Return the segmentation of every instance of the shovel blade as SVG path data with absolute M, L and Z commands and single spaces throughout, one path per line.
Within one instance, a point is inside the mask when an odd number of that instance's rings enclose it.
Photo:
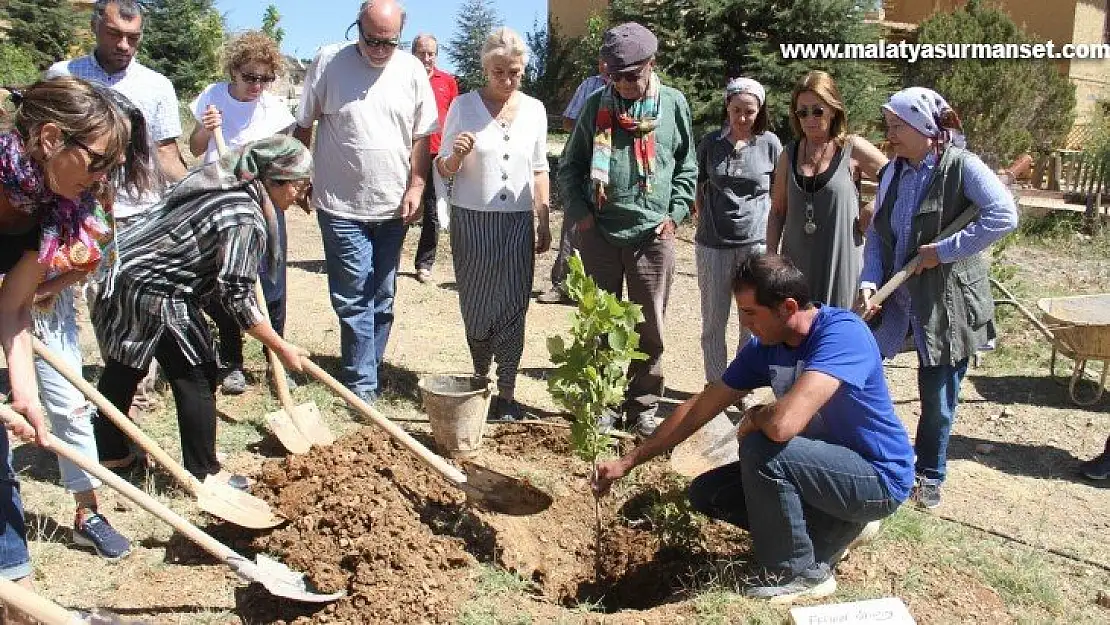
M 294 454 L 306 454 L 310 449 L 312 441 L 304 435 L 294 422 L 292 418 L 285 409 L 265 414 L 265 420 L 270 430 L 287 451 Z
M 306 580 L 304 574 L 295 571 L 283 564 L 259 553 L 256 557 L 255 568 L 258 577 L 252 581 L 258 581 L 273 595 L 301 602 L 320 603 L 334 602 L 347 594 L 343 591 L 329 594 L 314 592 Z
M 304 403 L 294 407 L 290 416 L 291 420 L 303 437 L 313 444 L 323 446 L 331 445 L 335 439 L 327 424 L 324 420 L 317 406 L 313 403 Z
M 213 476 L 208 476 L 197 494 L 197 504 L 205 512 L 240 526 L 252 529 L 269 529 L 283 523 L 284 519 L 276 515 L 266 502 L 250 494 L 231 487 Z
M 681 475 L 692 478 L 713 469 L 738 461 L 739 445 L 737 439 L 738 425 L 733 424 L 726 414 L 717 415 L 704 426 L 676 447 L 671 454 L 671 468 Z
M 547 509 L 553 501 L 550 495 L 524 480 L 511 477 L 490 469 L 471 463 L 464 463 L 467 480 L 459 485 L 465 492 L 470 503 L 494 512 L 516 516 L 524 516 L 537 514 Z

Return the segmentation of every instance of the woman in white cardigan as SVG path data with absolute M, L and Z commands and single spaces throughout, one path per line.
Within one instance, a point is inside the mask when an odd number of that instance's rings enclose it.
M 534 255 L 548 250 L 551 239 L 549 227 L 549 170 L 546 154 L 547 116 L 543 103 L 518 91 L 528 56 L 522 37 L 510 29 L 501 27 L 488 37 L 482 49 L 482 63 L 487 85 L 457 98 L 447 113 L 440 152 L 436 162 L 437 173 L 449 182 L 450 234 L 461 311 L 476 376 L 488 376 L 495 359 L 498 393 L 491 405 L 490 421 L 515 421 L 524 416 L 514 397 L 516 375 L 523 352 L 525 322 L 534 276 Z

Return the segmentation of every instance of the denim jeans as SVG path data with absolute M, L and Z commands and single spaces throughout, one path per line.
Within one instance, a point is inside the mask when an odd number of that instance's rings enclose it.
M 0 577 L 13 581 L 21 579 L 31 574 L 32 570 L 26 536 L 26 529 L 23 506 L 20 494 L 20 486 L 13 469 L 9 435 L 6 429 L 0 433 L 0 487 Z
M 35 363 L 39 386 L 39 394 L 54 435 L 94 462 L 99 460 L 92 420 L 95 410 L 81 392 L 45 361 L 36 356 Z M 76 316 L 76 296 L 74 287 L 68 287 L 58 295 L 51 309 L 42 311 L 36 310 L 34 314 L 35 335 L 67 364 L 70 369 L 78 373 L 82 372 L 82 357 L 80 349 Z M 57 460 L 63 488 L 70 492 L 87 492 L 99 487 L 100 482 L 70 461 L 58 455 Z
M 921 366 L 918 371 L 918 386 L 921 404 L 921 414 L 915 439 L 915 452 L 917 457 L 915 467 L 917 473 L 932 481 L 943 482 L 946 476 L 946 457 L 951 428 L 954 422 L 961 382 L 967 370 L 968 360 L 964 359 L 955 365 Z
M 383 222 L 363 222 L 331 215 L 324 211 L 317 211 L 324 247 L 331 303 L 339 319 L 341 334 L 341 359 L 340 380 L 356 394 L 373 396 L 379 392 L 378 371 L 384 355 L 394 317 L 393 309 L 397 269 L 406 228 L 401 219 L 394 219 Z
M 759 431 L 745 436 L 740 445 L 740 460 L 705 473 L 693 480 L 689 488 L 690 501 L 694 508 L 708 515 L 748 530 L 751 535 L 756 559 L 761 566 L 781 574 L 796 575 L 821 562 L 826 563 L 857 536 L 866 523 L 886 517 L 895 511 L 900 503 L 889 496 L 874 467 L 851 449 L 798 435 L 785 443 L 774 442 Z

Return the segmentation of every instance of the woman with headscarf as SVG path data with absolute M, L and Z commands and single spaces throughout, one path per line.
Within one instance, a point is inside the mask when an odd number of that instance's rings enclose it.
M 767 251 L 781 253 L 790 257 L 806 277 L 814 302 L 850 309 L 856 298 L 861 262 L 862 238 L 871 218 L 867 211 L 862 212 L 855 181 L 860 173 L 872 179 L 887 161 L 886 156 L 862 136 L 849 134 L 846 109 L 833 78 L 824 71 L 810 71 L 795 87 L 791 101 L 790 120 L 796 139 L 785 147 L 777 165 L 767 230 Z
M 112 231 L 110 213 L 115 189 L 141 193 L 160 184 L 158 172 L 149 168 L 151 148 L 142 114 L 131 102 L 113 90 L 75 78 L 59 77 L 10 91 L 14 112 L 11 129 L 0 135 L 0 273 L 6 274 L 0 290 L 0 322 L 12 386 L 13 404 L 25 412 L 43 440 L 41 412 L 44 408 L 55 436 L 95 462 L 98 458 L 88 400 L 45 361 L 31 357 L 31 331 L 74 370 L 80 370 L 82 361 L 77 332 L 76 287 L 105 256 Z M 62 485 L 74 496 L 76 506 L 72 536 L 75 544 L 93 548 L 103 557 L 112 561 L 130 552 L 130 542 L 116 531 L 99 511 L 96 489 L 101 483 L 71 462 L 58 457 Z
M 959 118 L 943 97 L 928 88 L 912 87 L 895 93 L 882 108 L 889 144 L 896 158 L 882 171 L 876 198 L 877 213 L 868 230 L 860 289 L 860 306 L 865 319 L 870 320 L 883 358 L 895 356 L 909 333 L 919 360 L 918 386 L 922 408 L 915 441 L 917 483 L 914 495 L 921 506 L 932 509 L 940 504 L 942 484 L 946 475 L 946 453 L 960 388 L 971 355 L 989 340 L 994 308 L 987 263 L 980 253 L 1018 226 L 1018 214 L 1012 195 L 996 175 L 975 155 L 965 149 Z M 917 270 L 880 308 L 869 301 L 878 287 L 919 253 L 923 259 Z M 974 221 L 956 233 L 936 241 L 941 231 L 967 211 L 975 211 Z
M 207 302 L 218 300 L 246 332 L 274 351 L 289 369 L 300 371 L 302 351 L 281 338 L 265 320 L 253 295 L 261 260 L 271 266 L 281 256 L 275 210 L 285 210 L 305 195 L 311 172 L 311 153 L 297 140 L 281 135 L 248 144 L 183 179 L 137 224 L 118 237 L 119 256 L 93 306 L 92 322 L 106 361 L 98 389 L 119 409 L 126 410 L 152 358 L 156 358 L 171 386 L 177 410 L 184 467 L 200 480 L 221 472 L 215 449 L 217 369 L 208 327 L 201 310 Z M 130 458 L 127 438 L 102 414 L 95 421 L 97 443 L 104 457 L 118 461 Z M 220 474 L 234 487 L 246 488 L 243 476 Z
M 767 218 L 769 210 L 772 175 L 782 150 L 780 140 L 770 132 L 763 85 L 749 78 L 735 78 L 726 84 L 725 95 L 726 124 L 723 129 L 712 131 L 702 139 L 697 149 L 698 179 L 694 207 L 697 224 L 695 239 L 698 282 L 701 299 L 702 325 L 701 342 L 706 382 L 718 381 L 724 373 L 728 358 L 725 335 L 732 308 L 732 281 L 746 256 L 764 251 Z M 741 325 L 740 347 L 746 342 L 751 333 Z

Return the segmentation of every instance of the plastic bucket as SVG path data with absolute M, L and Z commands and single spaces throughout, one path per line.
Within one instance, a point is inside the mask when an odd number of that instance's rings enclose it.
M 419 383 L 424 409 L 428 416 L 436 445 L 442 455 L 466 459 L 476 454 L 483 436 L 493 387 L 488 379 L 466 374 L 436 374 L 423 377 Z

